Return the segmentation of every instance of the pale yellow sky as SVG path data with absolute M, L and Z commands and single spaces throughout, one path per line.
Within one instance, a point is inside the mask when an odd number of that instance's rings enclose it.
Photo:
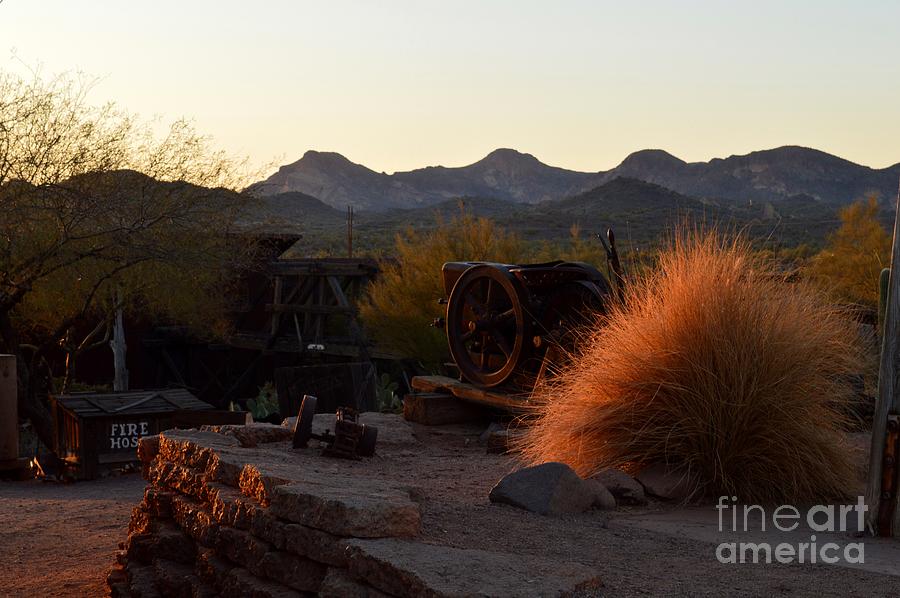
M 0 5 L 0 70 L 23 71 L 23 64 L 48 74 L 78 70 L 100 77 L 93 96 L 98 102 L 110 100 L 144 116 L 190 117 L 223 148 L 259 163 L 295 161 L 308 149 L 337 151 L 376 170 L 395 171 L 437 164 L 453 166 L 471 163 L 497 147 L 515 147 L 553 165 L 590 171 L 612 168 L 633 150 L 659 147 L 687 160 L 704 160 L 789 144 L 810 146 L 877 168 L 900 161 L 900 2 L 766 1 L 747 3 L 707 0 L 626 2 L 586 1 L 386 1 L 154 2 L 5 0 Z

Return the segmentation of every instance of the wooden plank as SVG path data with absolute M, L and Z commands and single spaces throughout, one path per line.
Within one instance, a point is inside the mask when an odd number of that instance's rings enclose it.
M 511 394 L 485 390 L 449 377 L 441 376 L 415 376 L 411 382 L 412 388 L 418 391 L 436 393 L 445 392 L 467 401 L 494 408 L 515 413 L 526 409 L 532 404 L 527 393 L 515 393 Z
M 419 392 L 414 392 L 406 395 L 403 400 L 403 415 L 405 420 L 425 425 L 433 426 L 481 421 L 489 417 L 490 411 L 471 402 L 460 399 L 449 393 Z
M 891 261 L 891 269 L 888 286 L 888 296 L 882 338 L 881 358 L 879 372 L 878 395 L 873 422 L 866 501 L 868 507 L 867 524 L 871 532 L 877 530 L 882 498 L 883 460 L 887 435 L 887 424 L 889 415 L 900 413 L 900 349 L 900 190 L 898 190 L 897 209 L 895 216 Z M 891 529 L 893 537 L 900 536 L 900 508 L 896 494 L 893 499 Z
M 367 361 L 371 358 L 364 335 L 361 328 L 355 318 L 351 317 L 348 322 L 348 326 L 352 336 L 357 340 L 359 347 L 359 357 Z M 327 279 L 333 294 L 339 306 L 349 308 L 350 304 L 342 288 L 339 280 L 333 276 L 328 276 Z

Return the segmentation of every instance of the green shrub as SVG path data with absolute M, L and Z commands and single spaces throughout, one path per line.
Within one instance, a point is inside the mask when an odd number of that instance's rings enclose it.
M 524 245 L 518 236 L 508 232 L 489 219 L 475 217 L 462 211 L 459 216 L 448 222 L 439 220 L 436 228 L 421 232 L 411 228 L 396 237 L 395 260 L 383 261 L 380 276 L 369 286 L 367 294 L 360 303 L 360 314 L 370 336 L 384 349 L 414 360 L 431 371 L 436 371 L 449 357 L 444 331 L 430 326 L 434 319 L 443 315 L 445 310 L 436 300 L 446 295 L 441 283 L 441 270 L 443 263 L 451 261 L 494 261 L 515 263 L 525 257 Z

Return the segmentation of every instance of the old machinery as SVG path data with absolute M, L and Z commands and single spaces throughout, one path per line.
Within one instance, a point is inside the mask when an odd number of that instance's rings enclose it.
M 335 417 L 334 434 L 327 430 L 321 433 L 313 433 L 313 421 L 316 413 L 317 397 L 309 395 L 304 395 L 295 425 L 293 439 L 293 448 L 305 448 L 311 438 L 327 444 L 323 450 L 323 455 L 351 459 L 357 459 L 374 455 L 378 431 L 376 427 L 359 423 L 357 410 L 347 407 L 342 407 L 337 410 Z
M 546 368 L 548 357 L 556 358 L 573 349 L 578 327 L 591 323 L 596 315 L 604 311 L 612 295 L 606 279 L 597 269 L 587 263 L 556 261 L 547 263 L 522 265 L 480 262 L 448 262 L 442 267 L 443 286 L 448 296 L 446 316 L 440 323 L 445 328 L 451 355 L 463 379 L 480 387 L 512 386 L 529 388 Z

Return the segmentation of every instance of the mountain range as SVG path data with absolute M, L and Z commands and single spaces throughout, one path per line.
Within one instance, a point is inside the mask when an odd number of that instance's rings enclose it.
M 316 198 L 326 205 L 343 210 L 350 204 L 359 210 L 375 212 L 430 207 L 463 197 L 485 198 L 519 204 L 537 204 L 573 197 L 621 178 L 634 179 L 657 185 L 691 198 L 706 202 L 781 202 L 796 196 L 822 203 L 832 211 L 834 207 L 873 193 L 883 199 L 895 197 L 900 179 L 900 163 L 883 169 L 873 169 L 818 150 L 796 146 L 786 146 L 705 162 L 686 162 L 662 150 L 644 150 L 633 153 L 610 171 L 580 172 L 546 165 L 532 155 L 509 149 L 498 149 L 471 165 L 460 167 L 434 166 L 391 174 L 379 173 L 333 152 L 307 151 L 300 160 L 281 167 L 275 174 L 251 187 L 252 191 L 263 196 L 299 193 Z

